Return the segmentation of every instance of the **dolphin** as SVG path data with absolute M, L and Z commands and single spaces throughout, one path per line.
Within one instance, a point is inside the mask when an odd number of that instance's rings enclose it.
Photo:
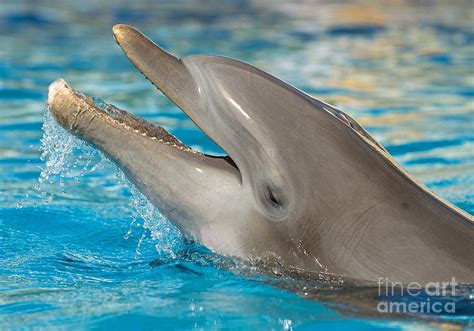
M 381 277 L 400 283 L 417 282 L 423 284 L 454 279 L 460 283 L 474 283 L 474 218 L 432 192 L 405 171 L 374 138 L 347 114 L 307 94 L 252 65 L 230 58 L 206 55 L 195 55 L 180 59 L 165 51 L 132 27 L 121 24 L 113 27 L 115 40 L 138 70 L 185 113 L 211 139 L 228 154 L 223 157 L 203 154 L 185 145 L 161 127 L 111 105 L 98 106 L 88 97 L 75 91 L 61 78 L 49 85 L 48 106 L 57 122 L 71 133 L 95 146 L 120 167 L 129 180 L 174 224 L 187 236 L 219 254 L 251 262 L 260 261 L 259 265 L 277 265 L 286 270 L 323 274 L 376 283 Z

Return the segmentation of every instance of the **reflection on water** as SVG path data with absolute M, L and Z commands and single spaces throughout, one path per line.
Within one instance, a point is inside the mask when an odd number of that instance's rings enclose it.
M 402 165 L 436 192 L 470 213 L 474 213 L 474 183 L 473 54 L 472 1 L 297 1 L 230 1 L 124 2 L 119 4 L 111 1 L 5 1 L 0 2 L 0 257 L 0 320 L 31 326 L 47 325 L 68 326 L 79 323 L 100 327 L 106 324 L 132 328 L 137 325 L 180 326 L 186 328 L 248 327 L 257 325 L 279 329 L 327 325 L 331 327 L 399 327 L 401 322 L 370 321 L 342 315 L 315 302 L 243 279 L 208 265 L 196 266 L 194 260 L 184 262 L 177 256 L 155 268 L 148 264 L 159 256 L 154 246 L 164 238 L 142 237 L 144 220 L 130 206 L 130 189 L 116 178 L 115 168 L 106 162 L 77 180 L 73 179 L 88 161 L 91 168 L 102 158 L 89 150 L 63 151 L 69 156 L 70 176 L 59 177 L 61 183 L 42 180 L 40 193 L 36 188 L 44 163 L 41 159 L 40 142 L 47 85 L 59 77 L 64 77 L 77 89 L 97 96 L 164 126 L 186 143 L 202 151 L 221 153 L 185 116 L 138 74 L 113 41 L 111 27 L 116 23 L 134 24 L 166 48 L 181 56 L 199 53 L 220 54 L 244 60 L 276 75 L 309 93 L 344 110 L 366 127 Z M 200 272 L 195 273 L 177 266 L 184 263 Z M 144 216 L 151 211 L 142 200 Z M 134 216 L 138 220 L 127 237 Z M 140 241 L 139 255 L 135 252 Z

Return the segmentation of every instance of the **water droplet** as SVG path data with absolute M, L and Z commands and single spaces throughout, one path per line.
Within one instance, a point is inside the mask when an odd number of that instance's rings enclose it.
M 281 320 L 280 318 L 280 323 L 282 326 L 284 330 L 292 330 L 292 321 L 289 319 L 285 319 Z

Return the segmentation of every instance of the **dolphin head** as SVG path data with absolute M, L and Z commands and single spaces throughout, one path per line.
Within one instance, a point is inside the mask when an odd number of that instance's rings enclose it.
M 447 204 L 431 194 L 425 199 L 417 183 L 402 170 L 373 138 L 349 116 L 331 106 L 312 97 L 251 65 L 225 57 L 197 55 L 179 59 L 159 47 L 135 29 L 126 25 L 117 25 L 112 29 L 117 42 L 132 62 L 153 84 L 190 117 L 193 122 L 229 155 L 225 157 L 205 155 L 186 146 L 164 129 L 110 105 L 97 106 L 87 97 L 73 90 L 61 79 L 50 85 L 48 104 L 57 121 L 72 133 L 98 147 L 121 168 L 129 179 L 176 225 L 187 235 L 219 253 L 246 259 L 275 258 L 283 264 L 312 271 L 329 271 L 366 279 L 379 273 L 390 261 L 376 263 L 375 259 L 367 261 L 366 256 L 386 243 L 399 239 L 392 236 L 400 229 L 422 234 L 427 231 L 419 224 L 412 225 L 408 219 L 454 214 L 449 208 L 433 208 Z M 404 250 L 400 244 L 391 254 L 395 256 Z
M 300 199 L 319 188 L 322 192 L 322 179 L 318 173 L 322 166 L 333 167 L 324 160 L 332 158 L 326 153 L 332 149 L 344 148 L 340 135 L 341 130 L 346 134 L 362 134 L 365 138 L 370 136 L 350 118 L 328 105 L 316 100 L 265 72 L 245 63 L 225 57 L 201 55 L 191 56 L 180 60 L 160 48 L 132 27 L 125 25 L 118 25 L 113 28 L 116 41 L 135 65 L 151 82 L 177 105 L 215 142 L 226 151 L 238 170 L 242 189 L 253 201 L 252 208 L 269 221 L 276 222 L 294 220 L 301 216 L 308 208 L 302 204 L 311 199 Z
M 292 177 L 286 173 L 292 169 L 285 166 L 284 159 L 289 156 L 288 147 L 293 144 L 285 140 L 292 131 L 288 126 L 292 111 L 289 99 L 287 105 L 283 105 L 272 95 L 274 88 L 270 76 L 249 65 L 232 59 L 214 56 L 196 55 L 179 60 L 150 41 L 135 29 L 125 25 L 114 26 L 114 33 L 116 40 L 130 59 L 151 82 L 177 105 L 213 140 L 226 151 L 237 168 L 242 191 L 253 198 L 253 208 L 269 220 L 276 221 L 288 219 L 297 205 L 292 196 L 292 186 L 301 186 L 290 181 Z M 288 105 L 287 112 L 282 113 L 277 110 Z
M 75 135 L 97 147 L 122 169 L 127 177 L 176 225 L 187 235 L 220 253 L 245 259 L 265 255 L 277 256 L 282 259 L 289 254 L 295 255 L 299 243 L 288 237 L 289 221 L 298 217 L 302 210 L 299 197 L 303 188 L 309 191 L 308 182 L 292 168 L 291 159 L 306 147 L 293 139 L 305 141 L 288 128 L 292 117 L 291 99 L 284 105 L 273 98 L 271 89 L 281 84 L 277 79 L 247 64 L 228 58 L 208 56 L 192 56 L 181 60 L 166 52 L 129 25 L 117 25 L 113 30 L 116 41 L 139 70 L 193 120 L 205 133 L 229 154 L 225 157 L 206 155 L 187 147 L 164 129 L 125 111 L 104 103 L 98 104 L 86 96 L 74 90 L 61 78 L 50 86 L 48 102 L 51 111 L 57 122 Z M 282 106 L 288 106 L 286 113 L 279 113 Z M 269 90 L 262 93 L 255 91 L 256 87 Z M 288 251 L 288 245 L 296 247 Z

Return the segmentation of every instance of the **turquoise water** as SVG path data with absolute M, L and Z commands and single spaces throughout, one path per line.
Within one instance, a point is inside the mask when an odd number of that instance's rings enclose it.
M 409 328 L 437 329 L 450 323 L 466 324 L 473 320 L 469 306 L 456 316 L 426 316 L 409 319 L 386 316 L 374 318 L 344 313 L 324 304 L 269 285 L 267 280 L 241 274 L 201 247 L 188 243 L 98 152 L 64 132 L 44 114 L 48 84 L 62 76 L 76 89 L 97 96 L 165 127 L 185 143 L 204 152 L 223 153 L 190 120 L 147 82 L 130 64 L 112 38 L 111 27 L 117 23 L 128 23 L 136 26 L 171 51 L 182 56 L 198 53 L 220 54 L 241 59 L 263 68 L 313 95 L 342 109 L 355 118 L 390 151 L 397 161 L 433 190 L 469 213 L 474 213 L 473 26 L 470 1 L 442 2 L 435 6 L 423 1 L 372 4 L 362 1 L 357 8 L 349 2 L 254 2 L 250 1 L 147 3 L 114 4 L 109 1 L 22 2 L 7 0 L 0 4 L 0 329 L 39 327 L 66 328 L 108 328 L 131 329 L 147 328 L 214 329 L 218 328 L 283 330 Z

